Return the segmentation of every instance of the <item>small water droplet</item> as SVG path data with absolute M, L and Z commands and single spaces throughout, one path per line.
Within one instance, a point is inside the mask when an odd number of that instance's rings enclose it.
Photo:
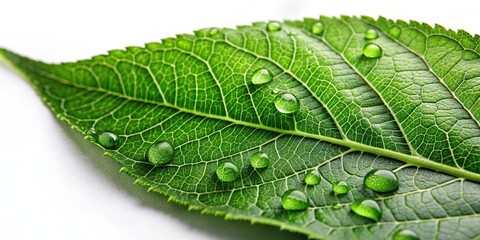
M 383 193 L 388 192 L 395 190 L 399 187 L 399 183 L 397 178 L 395 174 L 392 172 L 388 170 L 378 169 L 373 169 L 367 173 L 364 179 L 364 185 L 368 188 L 374 191 Z
M 332 186 L 332 191 L 333 191 L 335 195 L 339 195 L 348 193 L 350 191 L 350 187 L 347 182 L 343 181 L 336 181 Z
M 321 176 L 320 172 L 316 169 L 312 169 L 314 170 L 308 170 L 305 176 L 304 180 L 307 185 L 317 185 L 319 184 L 321 180 Z
M 98 137 L 98 143 L 102 146 L 107 149 L 114 149 L 117 147 L 118 143 L 119 140 L 117 135 L 113 133 L 109 132 L 102 132 Z
M 381 57 L 383 52 L 381 48 L 381 47 L 376 44 L 372 43 L 369 43 L 365 45 L 363 49 L 363 55 L 368 58 L 377 58 Z
M 378 38 L 378 34 L 376 30 L 374 29 L 368 29 L 367 31 L 366 29 L 365 35 L 365 39 L 369 40 L 373 40 Z
M 263 152 L 260 151 L 255 153 L 250 157 L 250 162 L 252 167 L 256 169 L 259 169 L 267 167 L 269 164 L 269 159 L 267 154 Z
M 258 85 L 267 83 L 271 81 L 272 81 L 273 78 L 269 70 L 262 68 L 260 69 L 258 69 L 253 72 L 252 78 L 251 80 L 253 84 Z
M 298 34 L 296 32 L 289 30 L 288 29 L 287 34 L 290 36 L 295 36 Z
M 382 212 L 378 203 L 373 200 L 369 199 L 360 199 L 354 201 L 351 206 L 352 211 L 358 215 L 367 218 L 377 221 L 381 220 Z
M 288 93 L 284 93 L 282 94 L 277 96 L 274 101 L 276 107 L 279 112 L 284 113 L 286 114 L 293 113 L 299 110 L 300 105 L 298 99 L 292 94 Z
M 393 37 L 396 38 L 398 38 L 400 36 L 401 32 L 402 31 L 400 27 L 396 26 L 393 26 L 388 29 L 388 34 Z
M 331 207 L 335 210 L 340 210 L 342 208 L 342 204 L 340 203 L 336 203 L 338 204 L 335 204 Z
M 402 229 L 404 230 L 400 230 L 396 232 L 395 232 L 392 239 L 395 240 L 418 240 L 420 239 L 418 235 L 414 231 L 406 229 Z
M 318 35 L 322 34 L 324 30 L 324 27 L 322 23 L 321 22 L 317 22 L 312 25 L 312 29 L 311 30 L 313 34 Z
M 91 129 L 87 130 L 85 134 L 90 137 L 95 138 L 96 138 L 97 134 L 98 134 L 95 128 L 89 128 Z
M 301 191 L 292 189 L 285 192 L 282 197 L 282 205 L 284 209 L 289 210 L 304 210 L 309 207 L 308 200 L 307 196 Z
M 239 178 L 240 174 L 240 172 L 237 166 L 234 164 L 230 162 L 223 162 L 217 167 L 216 172 L 218 179 L 224 182 L 232 182 Z
M 208 33 L 210 36 L 213 36 L 219 33 L 219 29 L 217 28 L 211 28 Z
M 325 215 L 324 217 L 324 212 L 320 209 L 316 209 L 314 213 L 315 215 L 315 219 L 319 221 L 324 221 Z
M 307 55 L 313 55 L 313 50 L 309 49 L 307 49 Z
M 173 160 L 174 155 L 174 148 L 171 143 L 170 143 L 166 141 L 160 141 L 151 145 L 147 151 L 147 160 L 156 165 L 157 165 L 165 164 Z
M 277 94 L 281 91 L 277 88 L 274 88 L 272 91 L 273 94 Z
M 270 21 L 267 25 L 267 31 L 271 32 L 280 31 L 282 28 L 282 26 L 280 22 L 276 21 Z

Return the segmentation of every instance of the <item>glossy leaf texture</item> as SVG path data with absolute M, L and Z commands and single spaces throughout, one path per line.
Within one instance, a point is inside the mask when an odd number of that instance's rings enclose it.
M 234 29 L 202 29 L 191 35 L 180 35 L 141 47 L 130 47 L 74 63 L 48 64 L 28 59 L 4 49 L 0 53 L 29 79 L 45 102 L 55 113 L 100 146 L 97 135 L 108 131 L 110 144 L 105 148 L 106 154 L 123 165 L 122 169 L 151 191 L 162 193 L 172 200 L 209 213 L 224 215 L 229 219 L 241 219 L 278 226 L 322 239 L 388 239 L 401 230 L 412 231 L 422 239 L 470 239 L 480 235 L 480 81 L 479 38 L 463 31 L 455 32 L 414 22 L 352 17 L 321 18 L 269 23 L 260 22 Z M 399 188 L 391 192 L 377 194 L 363 185 L 364 176 L 373 169 L 391 170 L 398 178 Z M 358 199 L 371 199 L 370 209 L 381 208 L 381 217 L 376 211 L 370 218 L 357 215 L 351 209 L 351 204 Z M 150 147 L 159 142 L 167 147 L 151 150 L 163 154 L 157 165 L 149 163 L 147 153 Z M 293 189 L 300 190 L 291 203 L 293 211 L 282 208 L 282 194 Z M 304 184 L 305 174 L 314 169 L 319 169 L 321 180 L 312 185 Z M 345 194 L 332 194 L 332 184 L 344 180 L 351 189 Z M 249 161 L 255 154 L 264 156 L 261 168 L 253 168 Z M 305 211 L 304 197 L 301 191 L 308 197 L 308 205 Z M 230 167 L 216 173 L 218 165 Z

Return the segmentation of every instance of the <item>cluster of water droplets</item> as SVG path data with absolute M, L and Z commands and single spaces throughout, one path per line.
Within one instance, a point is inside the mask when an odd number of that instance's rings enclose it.
M 399 186 L 398 179 L 394 173 L 388 170 L 380 169 L 374 169 L 367 173 L 364 178 L 363 183 L 365 187 L 375 192 L 382 193 L 390 192 L 396 190 Z M 175 148 L 170 142 L 161 140 L 154 143 L 147 150 L 145 158 L 151 163 L 155 165 L 163 165 L 172 161 L 175 154 Z M 289 189 L 282 194 L 281 202 L 284 209 L 290 211 L 299 211 L 307 209 L 310 205 L 310 201 L 308 197 L 302 190 L 294 189 Z M 357 199 L 351 205 L 351 210 L 358 215 L 378 222 L 382 216 L 382 211 L 378 203 L 371 199 Z M 276 110 L 284 114 L 292 114 L 299 110 L 300 106 L 300 102 L 294 94 L 287 92 L 280 93 L 279 89 L 275 89 L 271 92 L 278 95 L 273 99 Z M 240 170 L 238 166 L 232 162 L 227 161 L 219 163 L 215 172 L 218 179 L 222 182 L 233 182 L 240 177 Z M 98 142 L 102 146 L 107 149 L 117 149 L 119 142 L 119 136 L 111 132 L 105 132 L 99 133 L 93 128 L 87 131 L 87 135 Z M 251 79 L 251 83 L 255 85 L 262 85 L 271 82 L 274 77 L 268 69 L 260 68 L 253 72 Z M 264 152 L 258 151 L 250 156 L 250 164 L 253 169 L 263 169 L 268 167 L 270 163 L 269 156 Z M 304 179 L 304 183 L 308 186 L 314 186 L 320 184 L 322 179 L 320 171 L 316 168 L 307 170 Z M 376 58 L 381 57 L 383 53 L 381 47 L 374 43 L 370 42 L 363 47 L 363 55 L 368 58 Z M 332 184 L 331 191 L 335 196 L 344 195 L 350 192 L 351 187 L 346 181 L 338 180 Z M 410 239 L 419 239 L 418 235 L 414 232 L 407 229 L 402 229 L 394 233 L 393 240 Z M 276 32 L 282 30 L 282 25 L 280 22 L 272 21 L 265 26 L 268 32 Z M 315 22 L 311 28 L 311 32 L 316 35 L 321 35 L 324 31 L 324 25 L 320 22 Z M 375 29 L 368 29 L 365 33 L 365 39 L 371 41 L 380 37 Z M 401 29 L 397 27 L 392 27 L 388 33 L 397 38 Z M 210 36 L 216 35 L 220 30 L 216 28 L 211 28 L 208 33 Z M 332 210 L 342 209 L 342 204 L 338 203 L 332 206 Z M 317 210 L 315 214 L 317 219 L 323 217 Z M 295 35 L 292 31 L 289 35 Z

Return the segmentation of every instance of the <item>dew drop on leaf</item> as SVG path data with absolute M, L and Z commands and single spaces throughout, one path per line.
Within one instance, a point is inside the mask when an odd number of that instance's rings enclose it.
M 170 143 L 166 141 L 159 141 L 150 146 L 148 150 L 147 151 L 147 160 L 156 165 L 157 165 L 165 164 L 173 160 L 174 155 L 174 148 L 171 143 Z
M 107 149 L 114 149 L 117 147 L 118 143 L 119 140 L 117 135 L 113 133 L 109 132 L 102 132 L 98 137 L 98 143 L 102 146 Z
M 267 25 L 267 31 L 272 32 L 280 31 L 282 28 L 282 26 L 280 22 L 276 21 L 270 21 Z
M 311 30 L 313 34 L 318 35 L 322 34 L 324 30 L 324 27 L 322 23 L 321 22 L 317 22 L 312 25 L 312 29 Z
M 218 34 L 219 30 L 218 28 L 211 28 L 208 33 L 210 36 L 214 36 L 214 35 Z
M 394 233 L 392 240 L 418 240 L 420 239 L 416 233 L 414 231 L 406 229 L 402 229 L 404 230 L 400 230 Z
M 254 71 L 253 75 L 251 80 L 253 84 L 257 85 L 264 84 L 269 82 L 273 79 L 271 74 L 269 70 L 262 68 Z
M 274 101 L 275 105 L 275 106 L 279 112 L 287 114 L 292 113 L 293 113 L 299 110 L 299 102 L 297 98 L 292 94 L 288 93 L 284 93 L 282 94 L 277 96 Z
M 304 210 L 309 207 L 308 199 L 306 195 L 301 191 L 292 189 L 285 192 L 282 197 L 282 205 L 284 209 L 289 210 Z
M 234 164 L 230 162 L 223 162 L 218 166 L 216 170 L 216 174 L 219 180 L 223 182 L 232 182 L 239 178 L 240 174 L 240 172 L 237 166 Z
M 369 172 L 366 175 L 364 179 L 364 185 L 368 188 L 374 191 L 383 193 L 388 192 L 395 190 L 399 187 L 399 183 L 397 178 L 395 174 L 392 172 L 388 170 L 378 169 L 374 169 Z
M 254 153 L 250 158 L 250 162 L 252 167 L 256 169 L 259 169 L 267 167 L 269 164 L 269 159 L 267 154 L 259 151 L 259 152 Z
M 382 56 L 383 52 L 381 48 L 381 47 L 376 44 L 372 43 L 369 43 L 365 45 L 363 49 L 363 55 L 368 58 L 378 58 Z
M 315 215 L 315 219 L 319 221 L 323 221 L 325 217 L 324 214 L 324 212 L 320 209 L 316 209 L 314 213 Z
M 369 40 L 373 40 L 378 38 L 378 34 L 376 30 L 374 29 L 368 29 L 367 31 L 366 29 L 365 35 L 365 39 Z
M 400 36 L 401 32 L 402 31 L 400 27 L 396 26 L 393 26 L 388 29 L 388 34 L 393 37 L 396 38 L 398 38 Z
M 337 203 L 335 204 L 331 207 L 335 210 L 340 210 L 342 208 L 342 204 L 341 203 Z
M 382 213 L 382 212 L 378 203 L 373 200 L 369 199 L 360 199 L 354 201 L 351 206 L 352 211 L 358 215 L 372 220 L 378 221 L 381 219 Z
M 333 191 L 335 195 L 339 195 L 348 193 L 350 191 L 350 187 L 347 182 L 343 181 L 336 181 L 332 186 L 332 191 Z
M 98 133 L 97 132 L 95 128 L 89 128 L 91 129 L 87 130 L 85 134 L 90 137 L 95 139 Z
M 308 170 L 305 176 L 304 180 L 307 185 L 317 185 L 319 184 L 321 180 L 321 176 L 319 171 L 317 170 L 318 169 Z

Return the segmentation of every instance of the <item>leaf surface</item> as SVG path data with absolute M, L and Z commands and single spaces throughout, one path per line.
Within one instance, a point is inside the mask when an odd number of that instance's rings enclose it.
M 277 225 L 283 228 L 304 233 L 314 238 L 337 239 L 361 239 L 390 238 L 400 229 L 412 229 L 423 239 L 471 239 L 480 234 L 480 100 L 479 37 L 418 23 L 354 17 L 329 18 L 282 22 L 280 31 L 267 31 L 267 23 L 260 22 L 234 29 L 202 29 L 191 35 L 184 35 L 139 47 L 130 47 L 74 63 L 46 64 L 23 57 L 2 48 L 0 54 L 28 77 L 40 95 L 54 113 L 85 134 L 92 128 L 99 133 L 108 131 L 119 135 L 119 146 L 115 149 L 106 150 L 106 154 L 122 164 L 122 171 L 136 178 L 136 182 L 168 196 L 173 200 L 210 213 L 223 214 L 228 218 Z M 393 170 L 401 182 L 399 189 L 390 193 L 376 193 L 364 187 L 363 178 L 372 169 Z M 160 166 L 151 164 L 146 158 L 147 148 L 159 141 L 169 141 L 175 148 L 173 162 Z M 352 201 L 368 197 L 379 204 L 383 214 L 378 223 L 354 214 L 350 208 Z M 287 211 L 282 208 L 281 199 L 283 193 L 291 189 L 303 190 L 310 200 L 310 207 L 302 211 Z M 298 97 L 300 109 L 292 114 L 280 113 L 274 105 L 275 97 L 285 91 Z M 236 164 L 240 170 L 240 178 L 230 183 L 220 181 L 215 174 L 217 166 L 226 161 Z M 271 163 L 266 169 L 256 170 L 250 166 L 250 157 L 258 151 L 267 153 Z M 253 85 L 251 79 L 254 72 L 262 68 L 269 69 L 274 79 L 262 85 Z M 383 49 L 383 57 L 374 59 L 363 56 L 363 47 L 371 41 Z M 306 186 L 303 181 L 306 171 L 319 168 L 322 179 L 318 186 Z M 353 188 L 347 195 L 333 195 L 332 184 L 342 179 Z M 375 29 L 380 37 L 374 40 L 366 40 L 364 36 L 367 29 Z M 311 33 L 312 28 L 320 20 L 325 30 L 320 34 Z M 338 203 L 342 206 L 338 211 L 331 207 Z M 97 144 L 97 138 L 87 137 Z

